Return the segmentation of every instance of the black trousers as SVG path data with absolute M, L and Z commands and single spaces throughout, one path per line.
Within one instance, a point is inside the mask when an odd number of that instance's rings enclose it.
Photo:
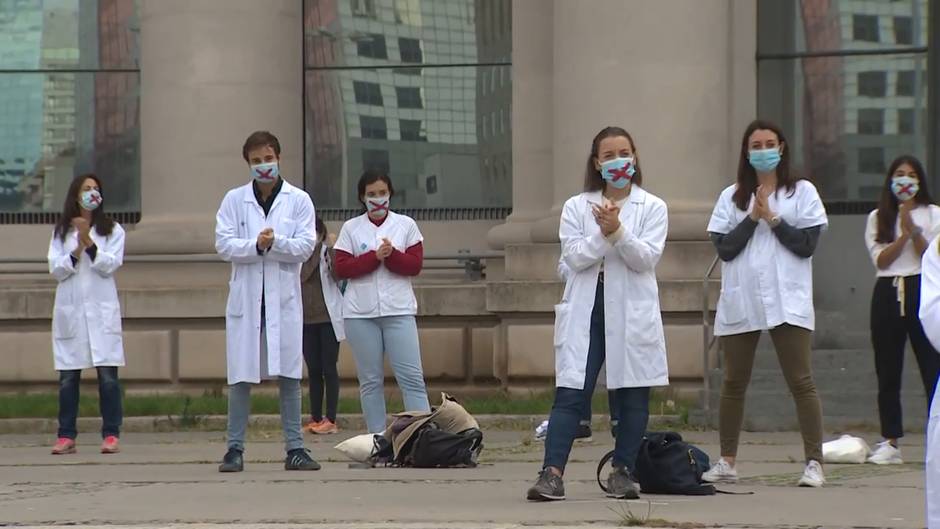
M 871 309 L 871 336 L 875 359 L 875 365 L 878 381 L 878 402 L 882 437 L 889 439 L 903 438 L 903 420 L 900 397 L 906 341 L 909 337 L 918 364 L 926 395 L 928 408 L 932 400 L 940 370 L 940 356 L 927 339 L 919 318 L 921 276 L 915 275 L 902 278 L 882 277 L 877 279 L 873 293 Z M 899 300 L 899 289 L 903 289 L 903 316 L 902 304 Z
M 336 419 L 339 393 L 339 380 L 337 367 L 339 346 L 331 322 L 312 324 L 305 324 L 303 331 L 303 352 L 308 371 L 309 381 L 310 414 L 314 421 L 319 421 L 323 419 L 323 410 L 324 392 L 326 399 L 326 418 L 335 423 Z

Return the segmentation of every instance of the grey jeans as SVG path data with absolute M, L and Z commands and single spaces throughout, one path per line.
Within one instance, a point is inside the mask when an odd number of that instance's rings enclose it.
M 281 422 L 286 450 L 290 451 L 304 447 L 301 426 L 301 381 L 297 379 L 278 377 Z M 227 443 L 229 449 L 244 450 L 245 437 L 250 411 L 250 393 L 252 384 L 244 382 L 229 386 Z

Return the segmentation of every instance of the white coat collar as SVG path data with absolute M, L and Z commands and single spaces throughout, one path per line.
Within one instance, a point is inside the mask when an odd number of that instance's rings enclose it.
M 253 183 L 250 182 L 242 187 L 243 202 L 257 202 L 254 192 Z M 293 186 L 287 181 L 282 178 L 282 186 L 278 196 L 282 194 L 292 194 L 297 188 Z
M 635 204 L 642 204 L 646 201 L 647 192 L 639 186 L 634 185 L 628 198 L 628 202 Z M 600 204 L 603 200 L 603 195 L 602 191 L 593 191 L 585 194 L 587 200 L 592 203 Z

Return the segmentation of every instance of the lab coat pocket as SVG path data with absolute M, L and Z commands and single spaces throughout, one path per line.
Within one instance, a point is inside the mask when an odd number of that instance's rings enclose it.
M 241 317 L 243 314 L 243 298 L 242 294 L 243 286 L 241 282 L 237 281 L 229 281 L 229 293 L 226 308 L 226 316 L 233 317 Z
M 726 325 L 735 325 L 742 322 L 746 319 L 746 311 L 744 305 L 744 297 L 743 292 L 740 287 L 729 288 L 723 289 L 720 294 L 717 307 L 717 320 Z
M 627 323 L 626 321 L 627 339 L 634 345 L 644 347 L 658 345 L 664 339 L 661 315 L 659 308 L 655 303 L 631 303 L 626 308 Z
M 570 310 L 571 308 L 569 303 L 555 304 L 554 339 L 554 345 L 556 348 L 562 346 L 566 342 L 568 331 L 570 324 Z
M 784 282 L 785 294 L 783 298 L 784 306 L 787 313 L 802 317 L 808 317 L 812 315 L 813 311 L 813 302 L 810 287 L 799 282 L 792 281 Z
M 116 302 L 101 302 L 101 318 L 105 332 L 111 334 L 121 334 L 122 330 L 122 321 L 121 317 L 120 304 Z
M 74 338 L 77 333 L 77 320 L 76 307 L 69 305 L 64 306 L 56 306 L 54 310 L 52 326 L 53 337 L 56 339 L 69 339 Z

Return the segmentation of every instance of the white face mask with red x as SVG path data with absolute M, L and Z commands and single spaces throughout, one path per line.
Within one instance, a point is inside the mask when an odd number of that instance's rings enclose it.
M 382 197 L 368 198 L 366 200 L 367 207 L 369 216 L 375 219 L 380 219 L 384 218 L 388 215 L 389 209 L 390 197 L 387 195 Z
M 906 176 L 893 176 L 891 183 L 891 189 L 896 198 L 902 203 L 915 197 L 919 191 L 919 181 L 913 177 L 904 175 Z

